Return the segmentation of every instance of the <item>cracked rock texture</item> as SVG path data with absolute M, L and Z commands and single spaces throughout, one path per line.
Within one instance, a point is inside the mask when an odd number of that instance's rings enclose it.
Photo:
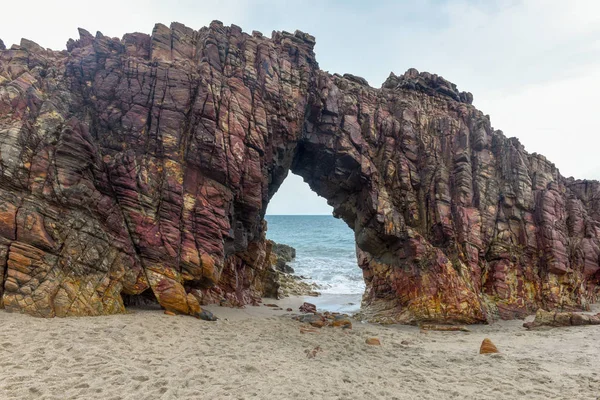
M 471 322 L 520 317 L 541 307 L 549 309 L 586 309 L 596 299 L 600 275 L 600 183 L 563 178 L 555 166 L 539 154 L 528 154 L 517 140 L 491 128 L 489 118 L 471 105 L 473 97 L 441 77 L 412 69 L 400 76 L 392 74 L 379 90 L 369 87 L 364 79 L 348 74 L 343 76 L 320 71 L 313 51 L 315 39 L 306 33 L 274 32 L 270 38 L 216 22 L 197 31 L 180 24 L 156 25 L 151 34 L 133 33 L 118 39 L 81 30 L 79 40 L 69 40 L 66 51 L 50 51 L 26 39 L 6 50 L 0 40 L 0 290 L 4 308 L 42 317 L 123 313 L 123 298 L 153 297 L 168 311 L 199 315 L 202 303 L 224 301 L 239 305 L 252 304 L 278 288 L 263 216 L 269 201 L 290 171 L 301 175 L 355 232 L 358 258 L 366 284 L 362 314 L 377 322 Z

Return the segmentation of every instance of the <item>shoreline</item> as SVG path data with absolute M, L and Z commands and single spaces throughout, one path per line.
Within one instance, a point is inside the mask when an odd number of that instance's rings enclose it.
M 296 313 L 301 297 L 278 300 L 265 299 L 282 307 L 284 311 L 277 311 L 263 305 L 236 309 L 216 305 L 204 307 L 220 318 L 217 322 L 202 321 L 188 316 L 169 316 L 158 310 L 135 308 L 131 314 L 93 317 L 43 319 L 0 311 L 2 326 L 0 333 L 0 399 L 190 399 L 207 398 L 230 399 L 322 399 L 516 399 L 588 399 L 597 397 L 600 386 L 600 326 L 569 327 L 527 332 L 522 326 L 523 320 L 500 321 L 490 325 L 472 325 L 469 332 L 420 331 L 418 327 L 402 325 L 385 326 L 355 322 L 352 330 L 325 327 L 314 333 L 300 333 L 301 324 L 285 314 Z M 479 355 L 479 347 L 483 338 L 490 338 L 501 352 L 494 355 Z M 382 346 L 369 346 L 364 342 L 371 337 L 379 337 Z M 316 347 L 320 349 L 312 359 L 306 356 Z M 294 312 L 286 312 L 284 306 L 294 307 Z
M 351 306 L 346 303 L 337 303 L 338 300 L 353 300 L 357 295 L 346 295 L 322 294 L 318 296 L 289 296 L 281 299 L 267 298 L 263 298 L 261 304 L 255 306 L 251 305 L 247 305 L 243 308 L 227 307 L 216 304 L 206 305 L 202 306 L 202 309 L 212 312 L 218 318 L 222 318 L 230 320 L 240 320 L 250 318 L 264 318 L 288 316 L 290 317 L 294 314 L 299 314 L 299 307 L 305 302 L 313 304 L 317 307 L 317 311 L 322 312 L 326 311 L 333 312 L 347 313 L 352 319 L 353 311 L 344 311 L 347 307 L 354 311 L 355 306 L 357 312 L 360 307 L 360 303 L 355 303 Z M 281 310 L 271 307 L 266 306 L 266 304 L 276 304 Z M 293 311 L 286 311 L 289 307 Z

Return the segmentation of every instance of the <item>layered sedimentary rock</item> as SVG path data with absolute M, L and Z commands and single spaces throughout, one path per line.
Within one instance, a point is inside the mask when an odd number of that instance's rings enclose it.
M 201 303 L 224 300 L 247 305 L 274 290 L 270 242 L 265 240 L 264 210 L 290 170 L 302 176 L 355 232 L 358 259 L 367 287 L 363 300 L 363 314 L 370 319 L 385 322 L 481 322 L 498 317 L 513 318 L 538 309 L 584 309 L 596 298 L 600 271 L 600 182 L 564 179 L 553 164 L 540 155 L 527 153 L 517 140 L 492 129 L 489 118 L 472 106 L 472 94 L 458 91 L 455 85 L 436 75 L 409 70 L 402 76 L 391 75 L 381 89 L 373 89 L 360 77 L 320 72 L 313 50 L 316 41 L 309 34 L 274 32 L 270 39 L 257 32 L 246 34 L 237 26 L 226 27 L 217 21 L 197 31 L 179 24 L 156 25 L 151 35 L 135 33 L 116 39 L 80 30 L 80 39 L 67 42 L 67 51 L 49 51 L 26 39 L 5 51 L 0 43 L 0 281 L 3 307 L 39 316 L 98 315 L 124 311 L 123 297 L 153 296 L 166 310 L 198 315 Z
M 587 325 L 600 325 L 600 313 L 593 315 L 571 312 L 549 312 L 541 309 L 536 312 L 534 320 L 529 322 L 525 322 L 523 326 L 528 329 L 548 328 L 555 327 L 582 326 Z

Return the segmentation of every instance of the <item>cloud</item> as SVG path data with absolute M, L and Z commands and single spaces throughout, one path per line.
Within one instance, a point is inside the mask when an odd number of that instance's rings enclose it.
M 494 110 L 491 121 L 496 128 L 500 127 L 508 135 L 518 137 L 529 152 L 536 152 L 544 155 L 557 166 L 564 176 L 574 176 L 578 178 L 600 179 L 600 165 L 597 154 L 600 143 L 600 129 L 595 117 L 598 108 L 597 95 L 600 90 L 600 69 L 584 70 L 566 79 L 523 86 L 512 93 L 505 93 L 501 90 L 489 93 L 481 104 L 481 108 Z
M 8 46 L 14 43 L 19 43 L 22 37 L 32 40 L 43 46 L 58 50 L 65 49 L 68 38 L 78 38 L 77 28 L 81 27 L 93 33 L 100 31 L 107 36 L 119 37 L 128 32 L 141 32 L 150 33 L 155 23 L 160 22 L 168 25 L 175 20 L 197 29 L 209 24 L 213 19 L 222 19 L 229 24 L 236 20 L 240 20 L 249 13 L 247 9 L 252 4 L 242 0 L 230 0 L 214 2 L 183 1 L 133 0 L 124 1 L 108 0 L 97 2 L 74 0 L 48 1 L 43 0 L 33 0 L 27 2 L 28 13 L 23 18 L 23 3 L 12 2 L 3 6 L 3 16 L 15 16 L 15 18 L 4 17 L 0 29 L 0 36 Z
M 270 202 L 267 211 L 268 215 L 320 215 L 322 214 L 331 215 L 333 208 L 329 206 L 324 198 L 317 196 L 303 180 L 301 177 L 290 173 Z

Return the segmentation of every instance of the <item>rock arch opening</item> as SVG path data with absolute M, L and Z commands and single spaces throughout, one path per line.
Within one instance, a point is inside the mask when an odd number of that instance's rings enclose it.
M 324 310 L 349 312 L 358 311 L 365 288 L 362 273 L 357 262 L 354 233 L 345 222 L 332 216 L 333 209 L 320 197 L 298 176 L 290 173 L 270 202 L 265 216 L 268 226 L 266 238 L 277 243 L 274 248 L 276 255 L 283 259 L 277 261 L 276 267 L 281 275 L 279 292 L 283 295 L 308 295 L 320 292 L 320 296 L 307 300 Z M 295 257 L 291 259 L 285 245 L 292 246 Z

